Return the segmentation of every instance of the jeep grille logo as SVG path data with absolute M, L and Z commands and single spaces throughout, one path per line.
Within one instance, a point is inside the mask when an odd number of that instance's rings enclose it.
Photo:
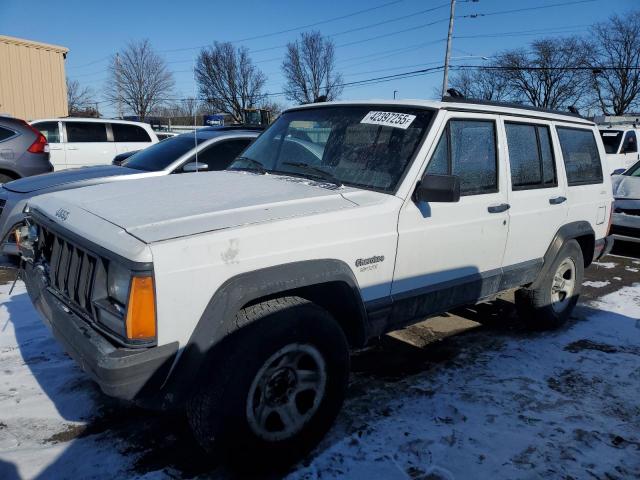
M 56 211 L 55 216 L 63 221 L 66 221 L 70 213 L 70 212 L 62 208 L 61 208 Z

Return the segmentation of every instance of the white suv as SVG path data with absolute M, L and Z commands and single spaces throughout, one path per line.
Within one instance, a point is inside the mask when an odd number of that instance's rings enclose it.
M 556 328 L 568 318 L 579 297 L 584 268 L 610 248 L 607 232 L 612 202 L 610 177 L 603 174 L 604 151 L 596 125 L 580 117 L 518 107 L 467 102 L 375 102 L 309 104 L 285 111 L 227 171 L 114 183 L 40 196 L 31 202 L 31 226 L 19 235 L 29 294 L 58 339 L 108 395 L 163 407 L 185 407 L 194 433 L 205 449 L 220 448 L 245 465 L 291 461 L 310 449 L 331 425 L 343 401 L 349 370 L 349 348 L 364 346 L 369 339 L 463 305 L 477 303 L 514 287 L 520 313 L 533 328 Z
M 50 160 L 56 171 L 64 169 L 95 165 L 110 165 L 115 156 L 122 153 L 144 149 L 148 146 L 158 142 L 158 138 L 149 124 L 131 121 L 88 118 L 70 118 L 34 120 L 31 124 L 45 135 L 50 145 Z
M 608 169 L 608 173 L 615 173 L 619 174 L 628 169 L 640 160 L 640 155 L 638 147 L 638 137 L 640 137 L 640 130 L 636 124 L 614 124 L 606 126 L 599 127 L 605 150 Z

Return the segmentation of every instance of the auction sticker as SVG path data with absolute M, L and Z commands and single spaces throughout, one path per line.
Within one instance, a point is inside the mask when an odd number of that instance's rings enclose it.
M 417 116 L 408 114 L 395 112 L 373 111 L 369 111 L 365 116 L 360 123 L 386 126 L 403 129 L 407 129 Z

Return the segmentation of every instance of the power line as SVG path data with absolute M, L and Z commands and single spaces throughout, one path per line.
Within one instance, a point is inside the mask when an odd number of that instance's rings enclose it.
M 526 11 L 538 10 L 552 8 L 562 6 L 574 5 L 594 2 L 599 0 L 578 0 L 574 1 L 533 7 L 528 7 L 516 9 L 498 11 L 492 12 L 472 14 L 458 16 L 455 18 L 474 18 L 490 16 L 498 15 L 521 12 Z
M 294 27 L 287 29 L 278 31 L 245 38 L 232 41 L 232 43 L 239 43 L 259 39 L 265 38 L 304 29 L 313 27 L 324 24 L 329 23 L 358 15 L 386 7 L 392 5 L 400 3 L 405 0 L 396 0 L 379 5 L 344 15 L 301 26 Z M 179 49 L 160 50 L 161 53 L 167 52 L 184 51 L 204 48 L 208 45 L 201 46 L 178 48 Z

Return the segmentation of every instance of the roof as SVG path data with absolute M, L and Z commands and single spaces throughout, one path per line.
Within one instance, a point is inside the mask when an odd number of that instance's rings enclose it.
M 88 122 L 111 123 L 128 124 L 148 126 L 150 129 L 150 124 L 145 122 L 141 122 L 126 120 L 104 118 L 82 117 L 60 117 L 58 118 L 40 118 L 32 120 L 30 123 L 46 121 L 77 121 Z
M 373 99 L 371 100 L 340 101 L 306 104 L 291 108 L 285 111 L 292 111 L 310 108 L 320 108 L 335 105 L 356 105 L 398 106 L 426 108 L 433 109 L 491 113 L 538 118 L 590 125 L 595 124 L 587 119 L 568 112 L 544 110 L 526 106 L 519 106 L 511 104 L 505 104 L 468 100 L 458 101 L 454 100 L 442 101 L 435 101 L 416 99 L 390 100 Z
M 0 43 L 5 43 L 19 46 L 23 46 L 47 50 L 65 54 L 70 50 L 68 48 L 56 45 L 50 44 L 14 37 L 4 35 L 0 35 Z
M 243 136 L 252 137 L 256 137 L 262 132 L 254 129 L 240 129 L 237 128 L 233 129 L 221 129 L 217 130 L 213 129 L 199 129 L 195 131 L 198 138 L 204 140 L 220 137 L 238 137 Z M 193 138 L 194 132 L 187 132 L 177 135 L 181 137 L 185 137 L 189 136 Z

